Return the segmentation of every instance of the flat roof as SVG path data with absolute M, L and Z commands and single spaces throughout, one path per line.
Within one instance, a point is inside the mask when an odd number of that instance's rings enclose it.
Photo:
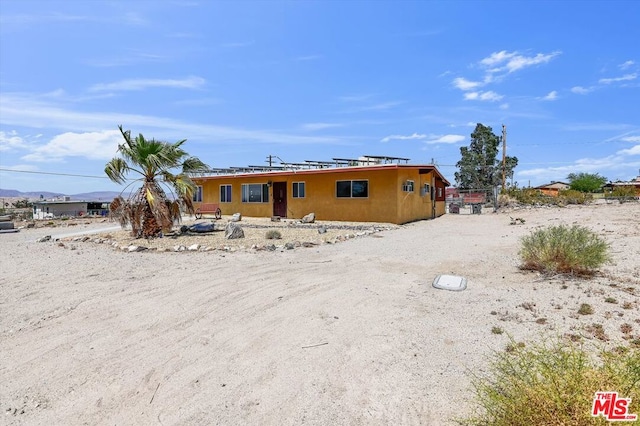
M 383 169 L 399 169 L 403 168 L 410 169 L 423 169 L 435 171 L 444 182 L 449 186 L 450 182 L 445 178 L 435 165 L 431 164 L 425 165 L 416 165 L 391 163 L 385 164 L 363 165 L 352 166 L 305 169 L 297 169 L 275 170 L 264 171 L 246 170 L 246 173 L 240 172 L 240 168 L 232 170 L 232 172 L 227 174 L 206 175 L 202 174 L 193 175 L 191 179 L 199 180 L 216 179 L 232 177 L 259 177 L 263 176 L 272 178 L 279 175 L 296 175 L 315 174 L 338 173 L 344 173 L 354 171 L 373 171 Z

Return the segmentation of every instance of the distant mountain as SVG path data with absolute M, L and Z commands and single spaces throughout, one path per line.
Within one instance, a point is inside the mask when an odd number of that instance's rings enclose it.
M 40 194 L 45 198 L 51 198 L 60 196 L 65 195 L 60 193 L 54 193 L 45 191 L 39 192 L 23 192 L 15 190 L 9 189 L 0 189 L 0 197 L 13 197 L 22 198 L 35 199 L 40 198 Z
M 40 192 L 25 192 L 9 189 L 0 189 L 0 197 L 25 198 L 32 200 L 37 200 L 41 198 L 50 199 L 64 196 L 69 194 L 56 193 L 44 191 Z M 111 201 L 120 194 L 120 192 L 110 191 L 97 191 L 95 192 L 82 193 L 69 195 L 72 200 L 95 201 Z M 122 194 L 126 196 L 128 194 Z

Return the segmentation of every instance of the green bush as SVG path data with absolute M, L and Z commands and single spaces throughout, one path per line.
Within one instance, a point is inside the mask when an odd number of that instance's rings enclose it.
M 495 353 L 486 374 L 473 376 L 472 381 L 475 391 L 475 412 L 467 418 L 458 420 L 458 424 L 503 426 L 526 425 L 604 425 L 609 423 L 602 417 L 592 417 L 591 412 L 594 396 L 597 391 L 617 391 L 620 397 L 632 399 L 628 412 L 640 414 L 640 351 L 630 348 L 609 352 L 601 352 L 596 358 L 575 343 L 567 342 L 558 342 L 551 345 L 524 346 L 511 344 L 511 352 Z
M 535 270 L 546 274 L 559 273 L 567 273 L 581 275 L 591 275 L 597 268 L 610 261 L 609 248 L 608 244 L 596 234 L 585 227 L 574 225 L 570 227 L 559 225 L 535 231 L 531 235 L 522 237 L 520 255 L 522 262 L 521 268 L 527 270 Z
M 281 235 L 280 231 L 271 229 L 273 230 L 268 230 L 266 233 L 266 239 L 281 239 L 282 235 Z

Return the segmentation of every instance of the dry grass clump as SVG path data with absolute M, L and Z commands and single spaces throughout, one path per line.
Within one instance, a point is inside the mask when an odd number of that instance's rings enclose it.
M 265 235 L 266 239 L 281 239 L 282 237 L 281 232 L 277 230 L 273 229 L 272 230 L 268 230 Z
M 640 352 L 633 349 L 600 353 L 598 357 L 594 357 L 576 343 L 560 342 L 550 345 L 527 346 L 512 345 L 510 352 L 495 352 L 488 373 L 472 378 L 475 390 L 476 411 L 470 417 L 457 420 L 458 424 L 503 426 L 524 425 L 603 425 L 608 423 L 602 418 L 591 417 L 592 402 L 596 391 L 615 390 L 623 397 L 633 399 L 628 413 L 640 413 Z
M 587 228 L 576 225 L 570 227 L 559 225 L 535 231 L 531 235 L 522 237 L 520 255 L 522 262 L 521 269 L 540 271 L 546 274 L 563 274 L 592 275 L 596 269 L 611 260 L 608 244 L 596 234 Z
M 590 315 L 594 313 L 594 310 L 592 306 L 588 304 L 584 303 L 583 303 L 578 310 L 578 314 L 583 315 Z

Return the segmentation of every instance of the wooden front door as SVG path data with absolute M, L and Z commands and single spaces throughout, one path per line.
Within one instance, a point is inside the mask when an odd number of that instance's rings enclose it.
M 287 182 L 273 182 L 273 215 L 285 218 L 287 217 Z

